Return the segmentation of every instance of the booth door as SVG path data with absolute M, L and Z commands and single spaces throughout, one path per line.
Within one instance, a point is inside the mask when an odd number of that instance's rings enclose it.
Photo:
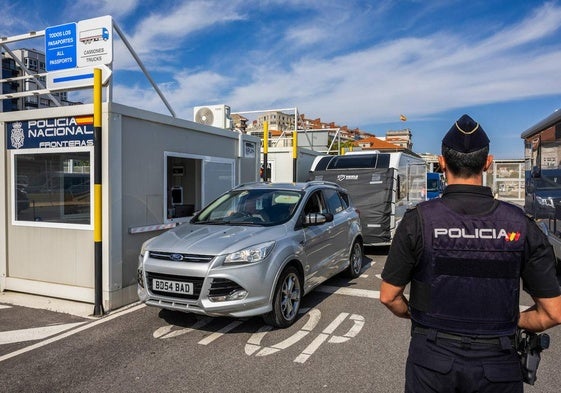
M 225 161 L 203 161 L 203 179 L 208 179 L 203 182 L 203 186 L 202 201 L 204 206 L 211 202 L 220 195 L 234 187 L 235 183 L 234 168 L 234 164 L 233 160 L 229 160 Z M 212 182 L 207 180 L 212 179 Z

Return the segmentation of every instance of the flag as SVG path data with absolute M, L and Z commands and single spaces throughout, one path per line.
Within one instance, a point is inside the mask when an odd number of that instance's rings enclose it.
M 402 121 L 406 121 L 407 119 L 407 117 L 405 115 L 401 114 L 400 116 L 400 120 Z

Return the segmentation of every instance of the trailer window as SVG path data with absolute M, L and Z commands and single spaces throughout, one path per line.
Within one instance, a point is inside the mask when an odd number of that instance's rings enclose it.
M 320 171 L 320 170 L 324 170 L 327 168 L 329 161 L 333 158 L 330 156 L 328 157 L 324 157 L 319 160 L 316 165 L 315 170 Z
M 389 154 L 357 154 L 355 155 L 335 156 L 329 163 L 327 169 L 346 169 L 369 168 L 389 168 L 390 156 Z

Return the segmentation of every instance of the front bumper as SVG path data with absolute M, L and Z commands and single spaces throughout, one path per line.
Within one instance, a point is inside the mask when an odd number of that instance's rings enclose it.
M 212 316 L 247 317 L 259 315 L 269 312 L 272 308 L 270 298 L 275 277 L 270 277 L 267 261 L 245 265 L 223 266 L 220 261 L 215 258 L 209 263 L 192 263 L 161 261 L 141 256 L 139 261 L 138 290 L 139 299 L 147 305 L 166 309 Z M 156 290 L 152 284 L 155 278 L 193 284 L 193 295 L 188 295 L 164 292 Z M 228 295 L 243 293 L 247 292 L 243 298 L 234 300 L 227 300 Z

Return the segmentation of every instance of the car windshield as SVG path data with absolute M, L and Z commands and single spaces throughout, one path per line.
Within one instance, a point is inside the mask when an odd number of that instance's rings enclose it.
M 256 189 L 254 190 L 235 190 L 223 195 L 201 211 L 198 215 L 193 218 L 192 223 L 197 224 L 236 225 L 253 225 L 266 226 L 279 224 L 287 221 L 292 217 L 301 198 L 300 192 L 285 190 L 268 190 Z

